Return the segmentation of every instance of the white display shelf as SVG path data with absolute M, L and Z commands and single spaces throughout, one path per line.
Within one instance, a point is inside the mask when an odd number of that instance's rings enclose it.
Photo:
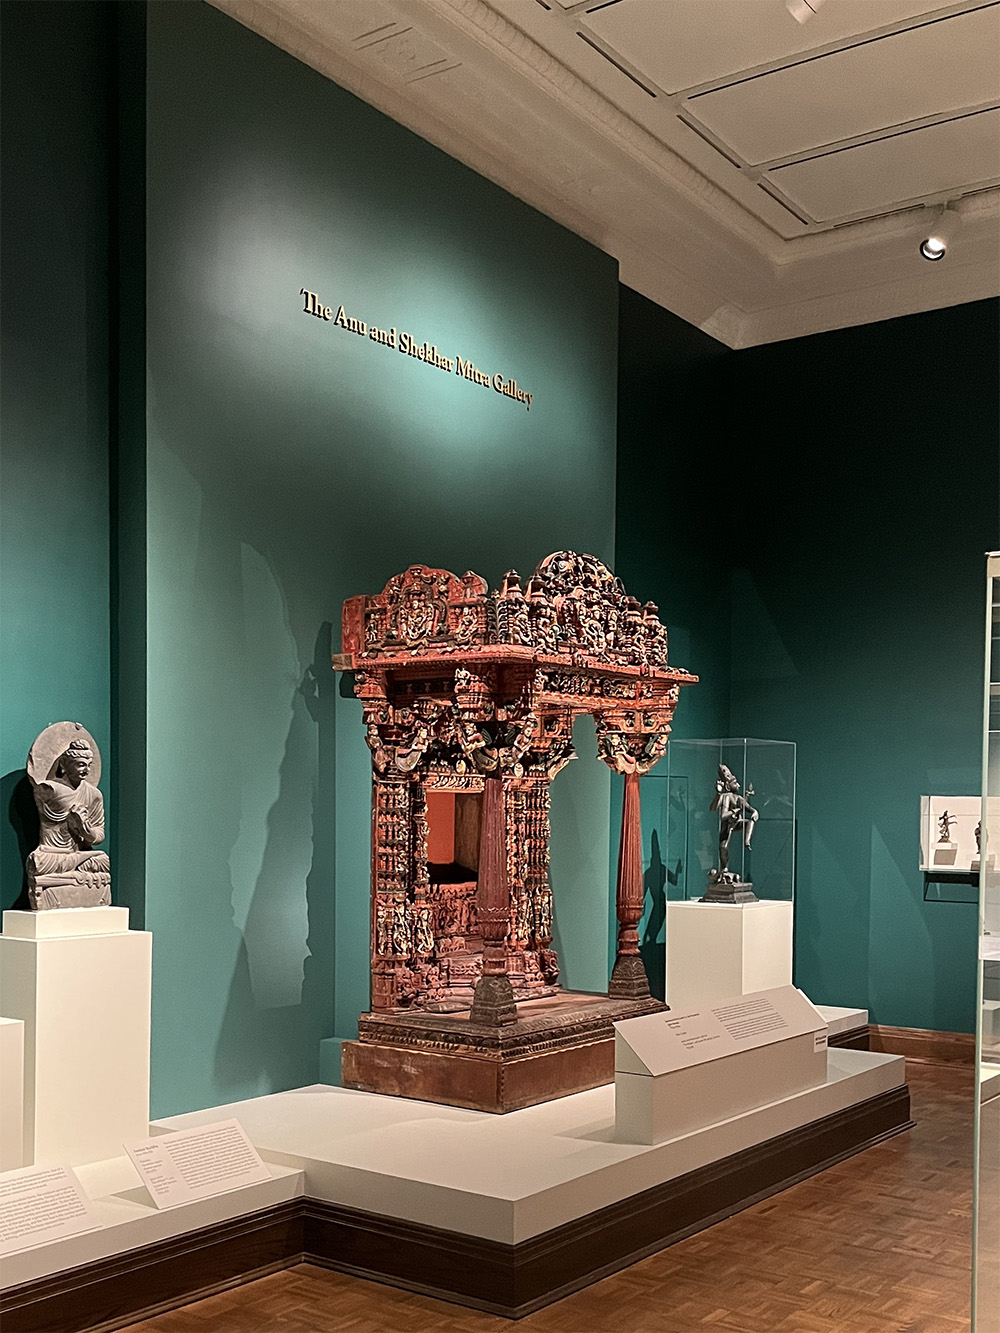
M 979 855 L 975 837 L 975 829 L 981 818 L 982 801 L 979 796 L 959 796 L 921 795 L 920 870 L 933 876 L 953 874 L 968 874 L 974 869 L 978 869 Z M 946 814 L 951 817 L 948 839 L 941 841 L 939 819 Z

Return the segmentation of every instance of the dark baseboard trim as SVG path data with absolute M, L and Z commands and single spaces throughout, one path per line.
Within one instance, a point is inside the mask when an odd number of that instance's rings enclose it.
M 912 1126 L 908 1088 L 902 1086 L 520 1243 L 507 1245 L 306 1198 L 9 1290 L 0 1299 L 4 1333 L 81 1333 L 82 1329 L 108 1331 L 303 1260 L 517 1319 Z
M 879 1024 L 872 1024 L 870 1050 L 903 1056 L 908 1060 L 932 1064 L 975 1066 L 975 1034 L 905 1028 Z
M 301 1261 L 302 1254 L 303 1200 L 298 1198 L 272 1207 L 14 1287 L 0 1293 L 0 1325 L 5 1333 L 78 1333 L 84 1330 L 111 1330 Z
M 871 1050 L 870 1037 L 871 1029 L 867 1023 L 858 1027 L 843 1031 L 828 1037 L 828 1046 L 849 1049 Z

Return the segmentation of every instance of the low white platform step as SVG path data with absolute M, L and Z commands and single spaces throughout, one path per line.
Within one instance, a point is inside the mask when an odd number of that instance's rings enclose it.
M 818 1004 L 814 1006 L 826 1021 L 828 1026 L 828 1033 L 830 1037 L 868 1025 L 869 1021 L 869 1013 L 867 1009 L 861 1009 L 822 1005 Z
M 271 1180 L 161 1211 L 156 1208 L 129 1157 L 125 1156 L 74 1168 L 81 1185 L 95 1204 L 102 1223 L 102 1228 L 5 1257 L 2 1264 L 2 1284 L 7 1288 L 183 1235 L 213 1224 L 228 1221 L 293 1199 L 303 1194 L 303 1174 L 297 1169 L 269 1164 Z
M 265 1160 L 303 1169 L 308 1197 L 509 1244 L 525 1240 L 686 1173 L 904 1085 L 905 1061 L 897 1056 L 835 1048 L 830 1050 L 826 1084 L 720 1123 L 653 1146 L 615 1143 L 613 1084 L 505 1115 L 496 1115 L 319 1085 L 155 1122 L 164 1129 L 180 1129 L 236 1116 Z

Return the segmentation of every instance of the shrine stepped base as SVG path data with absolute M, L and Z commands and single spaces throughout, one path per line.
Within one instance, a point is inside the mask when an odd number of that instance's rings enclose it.
M 519 1003 L 517 1022 L 499 1028 L 470 1023 L 469 1014 L 403 1013 L 367 1013 L 359 1019 L 359 1040 L 342 1044 L 342 1082 L 347 1088 L 496 1113 L 505 1113 L 614 1082 L 614 1022 L 666 1009 L 656 999 L 626 1000 L 565 990 L 557 995 Z

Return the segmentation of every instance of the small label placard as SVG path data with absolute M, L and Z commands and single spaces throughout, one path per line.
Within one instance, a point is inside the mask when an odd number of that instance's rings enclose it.
M 269 1171 L 236 1119 L 153 1137 L 125 1147 L 157 1207 L 163 1210 L 271 1179 Z
M 0 1254 L 6 1255 L 99 1228 L 101 1224 L 95 1208 L 83 1190 L 72 1169 L 61 1167 L 25 1167 L 0 1175 Z
M 673 1010 L 616 1023 L 616 1069 L 620 1072 L 645 1072 L 655 1076 L 803 1035 L 821 1033 L 825 1047 L 827 1030 L 823 1019 L 804 996 L 791 985 L 737 997 L 706 1009 L 693 1011 Z M 638 1058 L 638 1066 L 626 1051 L 626 1047 Z M 816 1043 L 814 1050 L 823 1049 Z

